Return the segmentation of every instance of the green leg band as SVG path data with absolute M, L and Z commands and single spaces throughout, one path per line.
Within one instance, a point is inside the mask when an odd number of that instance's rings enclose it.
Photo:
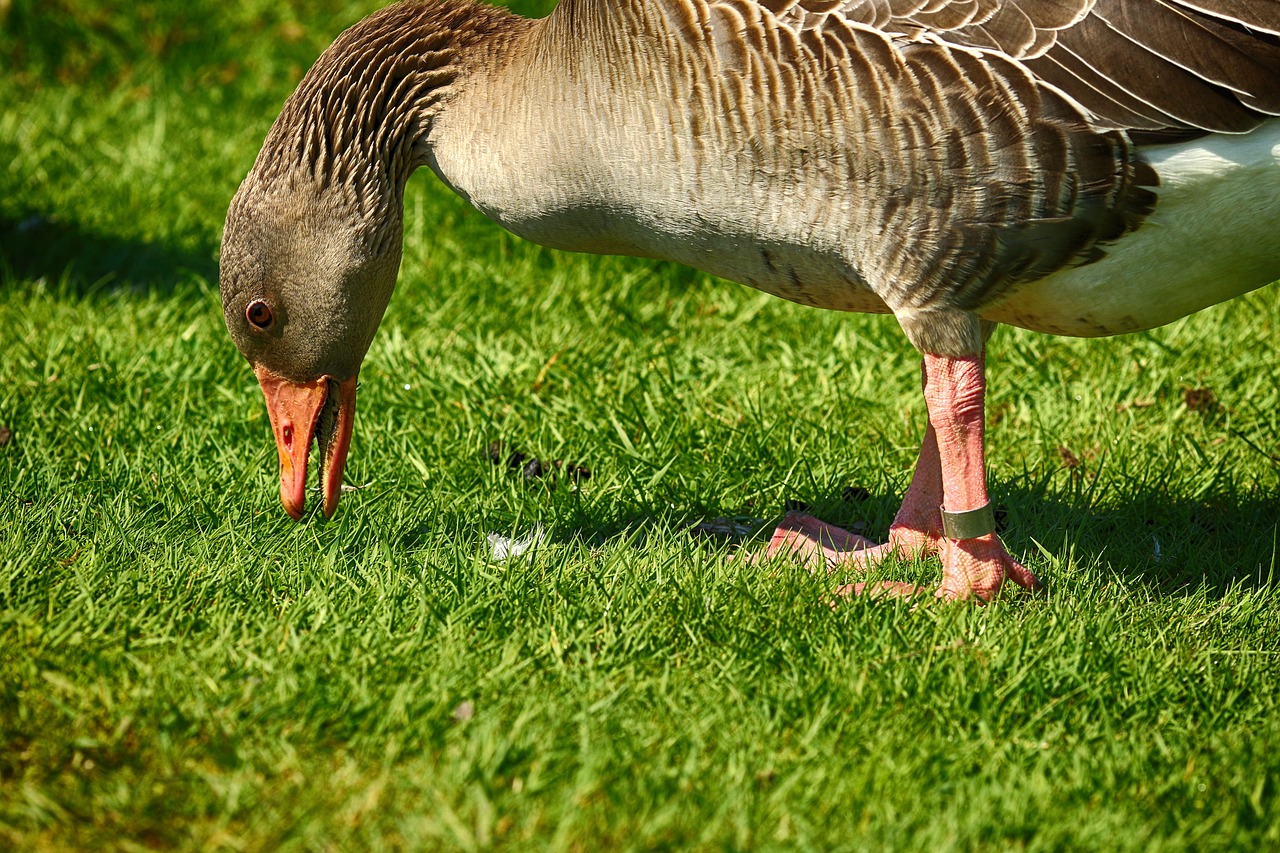
M 950 512 L 940 507 L 943 525 L 943 532 L 946 538 L 954 540 L 976 539 L 994 532 L 996 528 L 993 505 L 989 500 L 984 506 L 971 510 L 960 512 Z

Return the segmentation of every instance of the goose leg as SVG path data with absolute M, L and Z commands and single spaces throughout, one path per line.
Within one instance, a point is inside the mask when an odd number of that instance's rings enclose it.
M 985 391 L 984 360 L 981 355 L 958 358 L 925 354 L 924 360 L 925 394 L 940 484 L 931 479 L 934 466 L 927 465 L 931 442 L 927 434 L 913 486 L 921 489 L 913 502 L 910 488 L 899 519 L 908 512 L 907 528 L 901 535 L 923 534 L 926 540 L 941 528 L 942 535 L 936 538 L 945 573 L 938 598 L 993 600 L 1007 579 L 1032 591 L 1041 587 L 1039 579 L 1010 556 L 996 535 L 986 487 L 984 451 L 984 409 Z M 841 589 L 844 594 L 877 592 L 912 593 L 919 591 L 900 584 L 852 585 Z M 935 520 L 927 510 L 940 485 L 942 501 Z
M 893 553 L 908 554 L 939 551 L 942 534 L 942 519 L 940 509 L 943 499 L 942 479 L 936 432 L 930 423 L 922 444 L 915 472 L 884 544 L 878 544 L 801 512 L 788 512 L 777 527 L 762 557 L 769 558 L 780 555 L 787 555 L 813 571 L 853 564 L 867 569 Z
M 881 549 L 905 554 L 939 551 L 942 534 L 941 506 L 943 499 L 943 485 L 937 433 L 931 421 L 927 426 L 914 474 L 890 529 L 888 541 Z
M 1042 584 L 1033 574 L 1010 556 L 996 535 L 993 516 L 986 514 L 981 535 L 976 531 L 953 532 L 946 527 L 957 517 L 949 515 L 982 510 L 990 506 L 986 483 L 984 451 L 985 390 L 984 359 L 982 355 L 954 358 L 925 354 L 925 395 L 931 423 L 938 435 L 943 491 L 944 536 L 942 542 L 944 577 L 938 596 L 946 598 L 977 598 L 988 601 L 998 594 L 1006 578 L 1029 590 L 1041 589 Z M 955 525 L 961 531 L 966 526 L 962 515 Z
M 1007 578 L 1028 589 L 1040 589 L 1040 581 L 1010 556 L 995 534 L 993 521 L 988 523 L 984 452 L 984 358 L 980 355 L 961 358 L 925 355 L 923 367 L 924 385 L 929 421 L 914 474 L 884 545 L 878 545 L 806 515 L 793 512 L 783 519 L 764 554 L 788 553 L 813 570 L 851 564 L 869 567 L 891 553 L 939 552 L 945 575 L 937 597 L 951 599 L 975 597 L 987 602 L 997 595 Z M 903 582 L 849 584 L 838 591 L 840 595 L 865 594 L 915 595 L 925 590 Z M 952 539 L 944 534 L 943 508 L 952 519 Z
M 933 426 L 928 424 L 913 476 L 885 543 L 878 544 L 801 512 L 788 512 L 776 528 L 766 549 L 757 558 L 769 559 L 784 555 L 800 563 L 811 571 L 832 570 L 843 565 L 870 568 L 891 554 L 933 553 L 939 551 L 942 534 L 941 506 L 943 498 L 941 471 L 936 432 Z
M 943 487 L 937 436 L 934 426 L 929 422 L 919 453 L 914 473 L 884 544 L 878 544 L 803 513 L 790 511 L 778 525 L 766 549 L 760 556 L 767 559 L 784 554 L 813 571 L 851 565 L 870 568 L 891 554 L 937 553 L 941 548 Z M 927 380 L 922 364 L 922 384 Z

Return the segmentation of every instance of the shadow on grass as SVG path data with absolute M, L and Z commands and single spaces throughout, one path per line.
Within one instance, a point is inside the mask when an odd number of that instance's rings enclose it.
M 1042 484 L 1025 487 L 1005 485 L 997 499 L 1000 534 L 1011 553 L 1043 566 L 1042 547 L 1052 561 L 1062 561 L 1049 571 L 1102 571 L 1128 585 L 1145 588 L 1155 595 L 1175 595 L 1202 588 L 1212 598 L 1220 598 L 1233 588 L 1258 589 L 1276 584 L 1275 566 L 1280 536 L 1277 495 L 1260 492 L 1192 500 L 1143 491 L 1096 509 L 1068 497 L 1048 495 Z M 449 513 L 447 518 L 427 518 L 401 534 L 401 544 L 413 548 L 446 531 L 452 539 L 485 549 L 488 533 L 517 537 L 526 536 L 538 522 L 547 530 L 549 543 L 583 543 L 591 547 L 626 539 L 641 548 L 647 539 L 670 541 L 682 536 L 711 549 L 722 549 L 730 539 L 696 533 L 693 526 L 728 513 L 713 508 L 684 517 L 655 514 L 636 504 L 603 518 L 591 506 L 547 506 L 541 519 L 525 516 L 514 531 L 510 519 Z M 745 549 L 761 550 L 788 507 L 800 508 L 826 521 L 882 542 L 901 500 L 901 495 L 853 493 L 846 488 L 824 495 L 802 496 L 800 506 L 744 507 L 740 512 L 764 523 L 737 541 Z
M 1054 539 L 1042 542 L 1047 547 L 1069 535 L 1074 538 L 1078 555 L 1087 547 L 1101 553 L 1112 572 L 1133 583 L 1148 584 L 1161 593 L 1202 586 L 1215 598 L 1234 587 L 1261 588 L 1276 584 L 1277 547 L 1280 543 L 1280 501 L 1275 494 L 1261 493 L 1213 497 L 1197 500 L 1139 491 L 1120 505 L 1092 511 L 1067 507 L 1070 519 L 1078 519 L 1069 533 L 1059 528 Z M 1037 514 L 1048 518 L 1047 510 Z
M 16 216 L 0 215 L 0 266 L 17 280 L 43 280 L 63 292 L 81 298 L 105 291 L 127 290 L 171 295 L 179 284 L 195 276 L 216 281 L 218 270 L 213 246 L 199 252 L 158 243 L 96 233 L 76 223 L 48 217 L 34 212 L 25 212 Z
M 1214 598 L 1234 587 L 1258 588 L 1273 584 L 1280 525 L 1276 495 L 1260 493 L 1194 500 L 1141 490 L 1097 508 L 1067 496 L 1050 494 L 1042 487 L 1004 485 L 997 498 L 998 533 L 1012 554 L 1039 563 L 1044 552 L 1063 561 L 1063 568 L 1101 564 L 1107 572 L 1132 585 L 1150 588 L 1155 594 L 1169 594 L 1202 587 Z M 862 512 L 833 496 L 815 502 L 810 512 L 834 524 L 853 528 L 861 519 L 870 521 L 860 532 L 874 540 L 883 541 L 901 496 L 879 494 L 868 500 Z M 767 539 L 771 526 L 761 536 Z

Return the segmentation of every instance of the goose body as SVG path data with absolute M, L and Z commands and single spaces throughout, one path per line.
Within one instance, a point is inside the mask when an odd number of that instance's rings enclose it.
M 355 375 L 391 293 L 399 263 L 402 193 L 409 173 L 424 164 L 483 213 L 518 235 L 554 248 L 670 259 L 820 309 L 893 314 L 923 356 L 930 417 L 919 468 L 886 546 L 877 547 L 804 518 L 788 519 L 770 546 L 817 560 L 872 560 L 887 548 L 930 547 L 943 553 L 945 595 L 991 597 L 1005 579 L 1037 585 L 987 529 L 981 431 L 984 340 L 996 322 L 1064 336 L 1110 335 L 1158 326 L 1280 278 L 1280 10 L 1273 0 L 564 0 L 548 18 L 533 22 L 470 0 L 419 0 L 385 8 L 348 31 L 319 59 L 286 105 L 229 211 L 223 244 L 222 287 L 228 329 L 262 381 L 281 455 L 283 499 L 300 516 L 310 438 L 317 435 L 325 471 L 326 515 L 334 510 L 353 416 Z
M 660 258 L 686 264 L 790 300 L 823 309 L 888 314 L 892 309 L 867 285 L 841 236 L 848 223 L 828 218 L 827 202 L 844 186 L 786 187 L 775 184 L 768 173 L 744 174 L 741 160 L 710 164 L 689 164 L 696 143 L 669 135 L 663 145 L 651 144 L 675 127 L 676 115 L 637 110 L 613 123 L 585 106 L 565 111 L 560 103 L 529 119 L 530 105 L 546 105 L 532 92 L 506 93 L 499 103 L 488 90 L 461 98 L 461 108 L 445 119 L 430 167 L 490 218 L 528 240 L 559 249 Z M 976 311 L 984 319 L 1051 334 L 1089 337 L 1122 334 L 1157 327 L 1280 279 L 1280 243 L 1272 235 L 1280 217 L 1280 120 L 1272 119 L 1247 134 L 1218 134 L 1182 142 L 1136 146 L 1136 153 L 1155 173 L 1157 203 L 1140 228 L 1108 246 L 1100 259 L 1021 284 Z M 545 128 L 564 115 L 581 117 L 582 126 L 561 130 L 579 154 L 547 163 Z M 608 178 L 583 174 L 582 163 L 609 163 Z M 643 158 L 634 155 L 636 137 L 650 142 Z M 519 103 L 522 114 L 501 120 L 509 103 Z M 680 105 L 674 93 L 664 93 L 664 103 Z

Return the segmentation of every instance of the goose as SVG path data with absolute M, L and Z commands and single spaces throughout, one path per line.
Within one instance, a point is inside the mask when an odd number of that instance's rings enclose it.
M 302 518 L 310 446 L 317 445 L 325 517 L 336 511 L 354 420 L 357 375 L 392 293 L 402 256 L 403 191 L 410 173 L 424 165 L 483 214 L 514 234 L 554 249 L 666 259 L 818 309 L 892 314 L 921 356 L 927 420 L 916 469 L 884 543 L 875 543 L 798 512 L 785 516 L 764 553 L 792 555 L 814 568 L 870 565 L 891 553 L 934 553 L 943 563 L 939 598 L 990 601 L 1007 582 L 1033 590 L 1043 585 L 997 538 L 984 462 L 985 344 L 998 323 L 1066 336 L 1109 336 L 1156 327 L 1280 279 L 1280 3 L 1275 0 L 566 0 L 537 21 L 475 0 L 406 0 L 379 10 L 342 33 L 307 72 L 285 104 L 229 207 L 221 247 L 220 282 L 226 327 L 261 384 L 278 450 L 281 500 L 291 517 Z M 841 592 L 915 594 L 926 590 L 888 581 L 847 586 Z

